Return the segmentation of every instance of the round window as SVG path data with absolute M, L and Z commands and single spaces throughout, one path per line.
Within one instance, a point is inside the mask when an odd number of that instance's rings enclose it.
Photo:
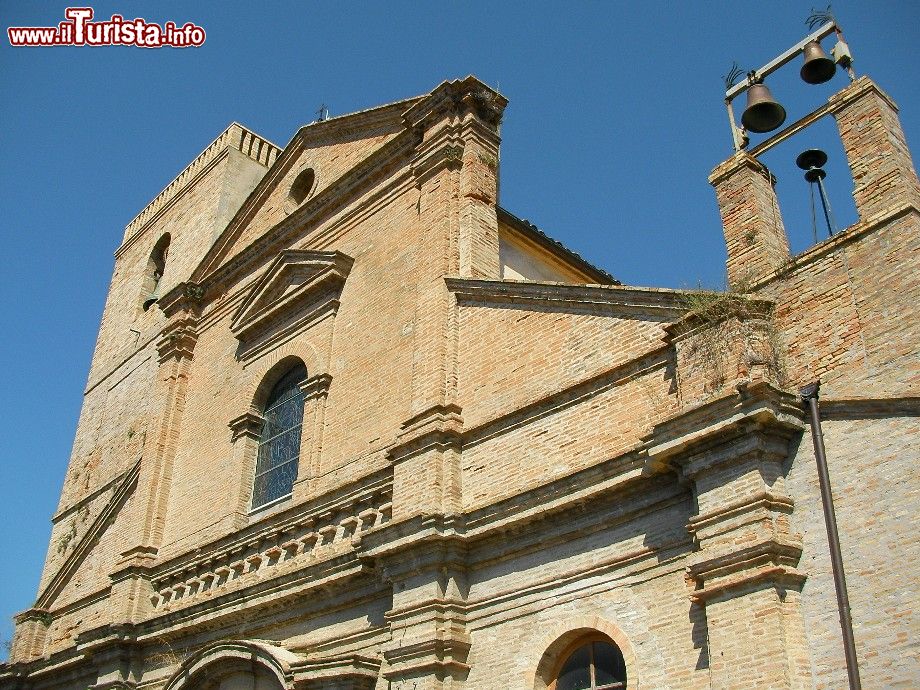
M 292 211 L 302 204 L 308 197 L 313 190 L 315 182 L 315 171 L 311 168 L 306 168 L 297 175 L 290 189 L 287 202 L 288 212 Z

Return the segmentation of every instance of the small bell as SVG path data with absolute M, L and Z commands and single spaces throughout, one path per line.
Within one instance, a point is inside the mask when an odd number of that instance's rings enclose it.
M 787 111 L 773 97 L 767 86 L 759 81 L 752 84 L 747 91 L 747 104 L 741 118 L 743 126 L 749 131 L 757 133 L 764 133 L 777 129 L 785 120 Z
M 810 84 L 820 84 L 829 81 L 834 75 L 836 70 L 836 66 L 833 60 L 828 57 L 817 40 L 809 41 L 804 47 L 803 50 L 805 61 L 800 71 L 800 75 L 803 81 Z

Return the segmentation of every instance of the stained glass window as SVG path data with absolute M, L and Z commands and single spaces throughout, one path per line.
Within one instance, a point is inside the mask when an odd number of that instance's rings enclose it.
M 572 652 L 562 666 L 553 690 L 609 690 L 625 688 L 627 679 L 624 658 L 619 648 L 614 644 L 603 639 L 584 644 Z
M 298 364 L 287 373 L 274 385 L 265 407 L 264 422 L 259 445 L 254 482 L 252 508 L 256 509 L 291 493 L 297 475 L 304 404 L 304 396 L 299 385 L 308 378 L 304 364 Z

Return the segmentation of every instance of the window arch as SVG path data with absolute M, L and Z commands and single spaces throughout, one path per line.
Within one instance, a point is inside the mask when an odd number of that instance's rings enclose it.
M 142 307 L 145 312 L 159 299 L 159 284 L 165 269 L 171 238 L 170 233 L 165 233 L 156 243 L 149 257 L 144 278 Z
M 264 406 L 264 421 L 259 443 L 253 488 L 252 509 L 256 509 L 290 494 L 297 476 L 304 406 L 304 395 L 300 385 L 307 379 L 307 369 L 303 363 L 299 362 L 288 370 L 274 385 Z
M 627 687 L 627 675 L 624 657 L 620 649 L 609 637 L 596 635 L 588 638 L 583 638 L 569 648 L 567 653 L 562 656 L 563 661 L 549 690 L 606 690 L 623 689 Z

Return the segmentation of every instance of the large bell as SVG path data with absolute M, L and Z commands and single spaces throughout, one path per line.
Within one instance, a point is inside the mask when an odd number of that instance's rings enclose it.
M 741 118 L 743 126 L 749 131 L 757 133 L 763 133 L 771 131 L 779 127 L 785 121 L 786 112 L 782 105 L 775 101 L 766 85 L 758 82 L 751 85 L 747 91 L 747 104 Z
M 820 84 L 829 81 L 834 75 L 836 70 L 836 66 L 833 60 L 828 57 L 817 40 L 809 41 L 804 47 L 803 50 L 805 61 L 800 71 L 800 76 L 806 83 L 813 84 Z

